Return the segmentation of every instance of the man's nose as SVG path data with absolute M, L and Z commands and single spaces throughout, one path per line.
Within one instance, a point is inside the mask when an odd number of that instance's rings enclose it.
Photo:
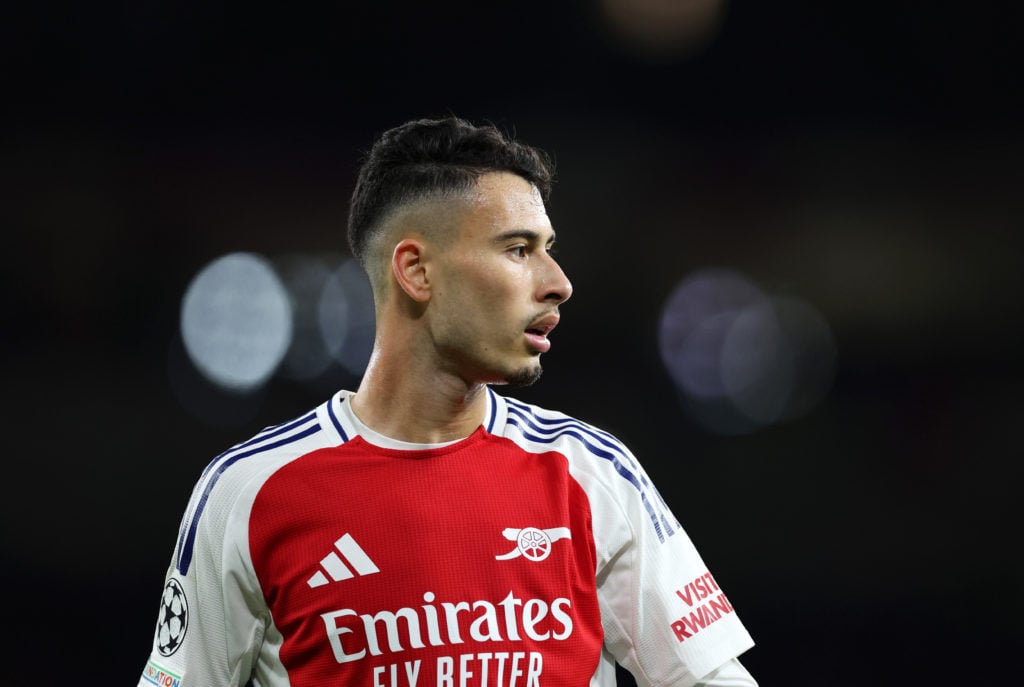
M 547 263 L 538 294 L 540 301 L 551 301 L 558 304 L 568 300 L 572 294 L 572 285 L 559 264 L 551 257 L 547 255 Z

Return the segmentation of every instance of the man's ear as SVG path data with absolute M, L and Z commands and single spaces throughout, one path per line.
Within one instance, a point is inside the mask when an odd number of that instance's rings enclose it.
M 391 265 L 392 271 L 399 287 L 413 300 L 420 303 L 425 303 L 429 300 L 431 285 L 426 272 L 425 258 L 426 246 L 422 241 L 416 238 L 405 238 L 396 245 L 393 251 Z

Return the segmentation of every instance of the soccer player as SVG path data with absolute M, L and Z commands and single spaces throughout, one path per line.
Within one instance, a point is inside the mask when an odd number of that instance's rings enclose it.
M 737 657 L 754 644 L 731 604 L 633 454 L 612 435 L 575 418 L 499 395 L 492 387 L 533 383 L 572 286 L 552 255 L 555 234 L 545 209 L 552 173 L 546 154 L 506 137 L 493 126 L 476 126 L 454 117 L 410 122 L 382 134 L 361 168 L 350 205 L 349 242 L 373 286 L 377 328 L 372 356 L 357 391 L 342 390 L 305 415 L 265 430 L 214 459 L 199 478 L 183 519 L 165 582 L 151 654 L 138 684 L 187 687 L 257 686 L 462 687 L 607 687 L 616 683 L 616 662 L 630 671 L 639 685 L 756 685 Z

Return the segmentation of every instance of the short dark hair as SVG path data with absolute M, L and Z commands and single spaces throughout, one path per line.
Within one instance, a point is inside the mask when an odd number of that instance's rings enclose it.
M 488 172 L 504 171 L 516 174 L 535 185 L 545 203 L 549 199 L 554 172 L 553 162 L 544 151 L 512 140 L 491 124 L 477 125 L 451 115 L 445 118 L 413 120 L 384 132 L 375 143 L 361 166 L 350 203 L 348 223 L 348 239 L 353 255 L 366 267 L 365 256 L 368 239 L 388 213 L 397 206 L 431 195 L 464 191 L 473 187 L 481 175 Z

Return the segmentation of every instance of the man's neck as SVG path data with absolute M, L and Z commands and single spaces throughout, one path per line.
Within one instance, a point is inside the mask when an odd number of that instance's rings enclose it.
M 425 371 L 409 365 L 407 357 L 403 366 L 394 365 L 376 350 L 357 392 L 352 398 L 352 410 L 361 421 L 376 432 L 393 439 L 416 443 L 441 443 L 460 439 L 470 435 L 482 424 L 486 408 L 485 384 L 467 385 L 464 381 L 434 370 Z

